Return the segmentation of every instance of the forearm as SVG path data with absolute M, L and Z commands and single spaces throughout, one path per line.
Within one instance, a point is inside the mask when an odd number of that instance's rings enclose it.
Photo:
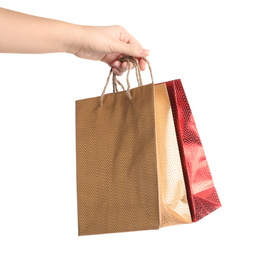
M 149 55 L 149 50 L 143 49 L 141 45 L 126 29 L 119 25 L 101 26 L 95 26 L 79 25 L 57 20 L 40 17 L 22 13 L 6 9 L 0 7 L 0 53 L 44 53 L 67 52 L 81 58 L 103 61 L 113 68 L 113 72 L 119 76 L 128 68 L 127 63 L 117 61 L 121 55 L 137 56 L 141 70 L 144 70 L 146 63 L 144 58 Z
M 44 18 L 30 15 L 1 8 L 0 9 L 0 53 L 40 53 L 63 52 L 71 51 L 70 48 L 74 45 L 74 41 L 80 39 L 80 30 L 78 30 L 79 25 L 69 23 L 52 19 Z

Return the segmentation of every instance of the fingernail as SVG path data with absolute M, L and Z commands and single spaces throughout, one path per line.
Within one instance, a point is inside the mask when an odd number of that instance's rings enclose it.
M 150 51 L 151 50 L 143 49 L 142 49 L 140 53 L 140 54 L 144 56 L 148 56 Z

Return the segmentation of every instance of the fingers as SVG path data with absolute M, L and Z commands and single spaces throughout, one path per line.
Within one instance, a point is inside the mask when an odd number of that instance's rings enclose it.
M 121 76 L 128 68 L 127 62 L 121 62 L 117 60 L 121 57 L 127 55 L 135 57 L 138 61 L 139 66 L 141 71 L 144 71 L 146 66 L 146 61 L 143 59 L 149 55 L 149 50 L 143 49 L 141 45 L 126 29 L 121 26 L 112 26 L 113 30 L 115 30 L 115 40 L 112 41 L 110 47 L 111 53 L 106 54 L 102 61 L 106 62 L 110 66 L 112 66 L 113 73 L 117 75 L 117 76 Z M 130 68 L 133 69 L 134 65 L 130 62 Z
M 121 76 L 126 70 L 127 72 L 128 66 L 127 62 L 120 63 L 122 62 L 119 61 L 115 61 L 112 66 L 113 66 L 113 73 L 117 75 L 117 76 Z M 133 64 L 130 63 L 130 68 L 132 69 L 134 68 Z
M 132 36 L 129 32 L 124 29 L 126 34 L 126 39 L 124 38 L 120 38 L 120 40 L 129 44 L 132 44 L 138 47 L 141 51 L 141 53 L 140 54 L 135 56 L 138 61 L 139 65 L 141 71 L 144 71 L 146 66 L 146 61 L 141 57 L 145 57 L 148 56 L 150 51 L 146 49 L 143 49 L 141 44 L 137 41 L 135 37 Z
M 117 27 L 119 35 L 119 37 L 114 43 L 114 48 L 116 51 L 117 52 L 136 57 L 145 57 L 149 55 L 149 50 L 142 48 L 142 46 L 136 39 L 136 38 L 131 35 L 126 29 L 121 26 L 120 26 L 118 27 Z
M 141 48 L 141 47 L 136 44 L 125 43 L 120 41 L 118 41 L 114 43 L 114 50 L 118 53 L 123 53 L 123 54 L 132 56 L 137 57 L 146 57 L 148 56 L 150 51 L 146 49 Z
M 128 65 L 126 61 L 122 63 L 120 61 L 116 61 L 112 64 L 113 68 L 113 72 L 118 76 L 122 76 L 121 75 L 128 70 Z M 146 61 L 142 58 L 137 58 L 139 66 L 141 71 L 144 71 L 146 67 Z M 134 66 L 131 62 L 130 64 L 130 68 L 133 69 L 134 67 Z
M 139 66 L 142 72 L 143 71 L 144 71 L 146 67 L 146 62 L 143 58 L 139 58 L 138 60 Z

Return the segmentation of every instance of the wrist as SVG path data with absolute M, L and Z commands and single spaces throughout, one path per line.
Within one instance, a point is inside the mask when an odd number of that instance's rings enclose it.
M 64 52 L 68 53 L 73 54 L 77 53 L 83 44 L 85 35 L 84 30 L 84 26 L 70 23 L 67 23 L 66 36 L 65 34 L 64 44 L 63 49 L 64 47 Z

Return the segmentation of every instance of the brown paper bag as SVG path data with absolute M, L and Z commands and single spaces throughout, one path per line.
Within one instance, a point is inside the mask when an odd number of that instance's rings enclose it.
M 133 57 L 123 56 L 120 61 L 127 61 L 129 66 L 127 77 L 128 87 L 126 91 L 122 85 L 113 74 L 113 87 L 114 93 L 104 94 L 112 72 L 111 68 L 106 85 L 101 96 L 76 101 L 76 143 L 77 177 L 78 227 L 79 235 L 85 235 L 118 232 L 154 229 L 171 225 L 192 222 L 187 199 L 176 135 L 170 104 L 165 84 L 156 85 L 152 84 L 143 85 L 137 61 Z M 128 78 L 130 70 L 130 62 L 134 64 L 139 86 L 131 89 Z M 117 83 L 121 85 L 124 90 L 119 92 L 117 88 Z

